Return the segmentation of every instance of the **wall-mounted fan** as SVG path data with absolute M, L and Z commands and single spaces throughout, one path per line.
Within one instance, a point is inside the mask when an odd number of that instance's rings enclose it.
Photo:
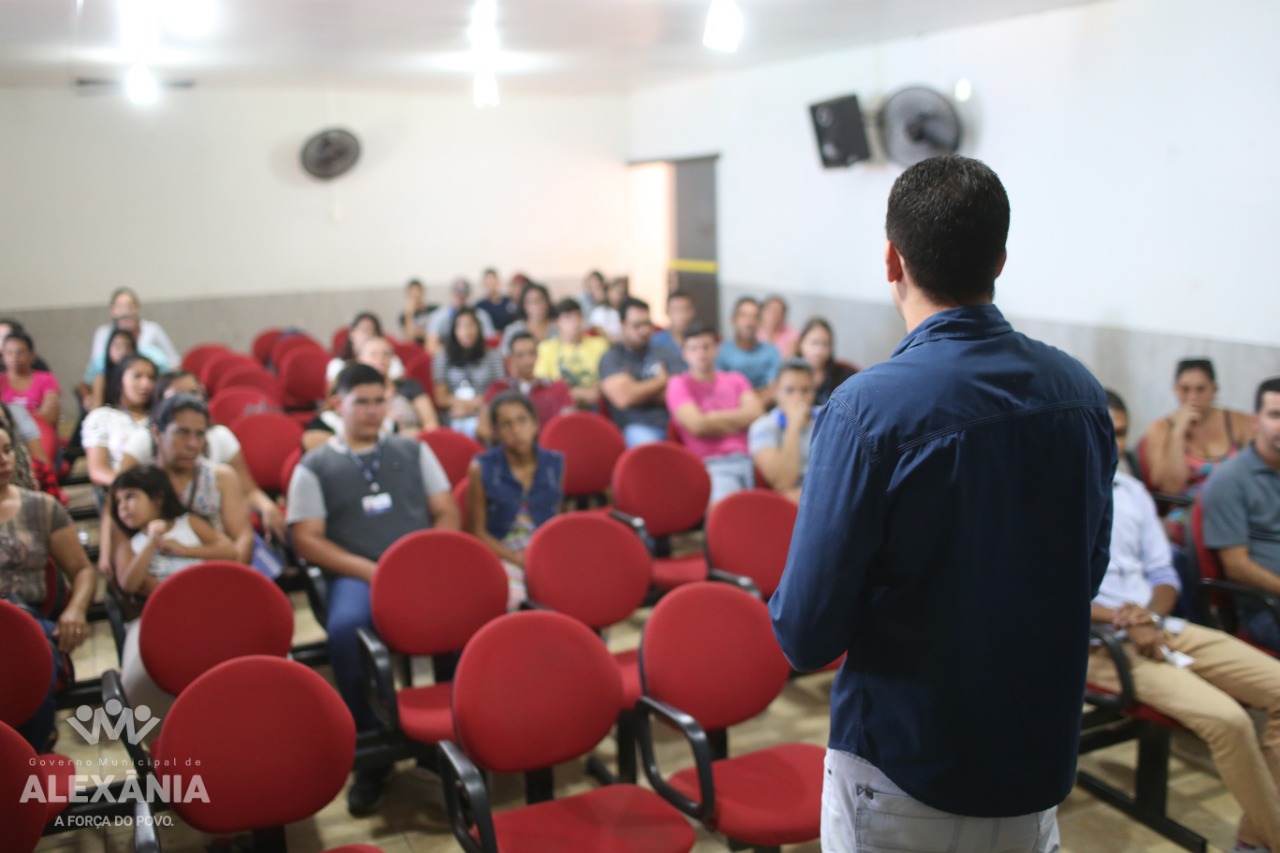
M 890 159 L 903 166 L 909 166 L 931 157 L 954 153 L 958 150 L 961 139 L 961 123 L 956 109 L 944 95 L 927 87 L 913 86 L 898 90 L 888 98 L 880 112 L 880 129 L 885 150 Z
M 357 137 L 349 131 L 341 128 L 328 128 L 317 133 L 308 139 L 301 150 L 300 161 L 303 168 L 307 173 L 317 178 L 327 180 L 335 178 L 349 171 L 358 161 L 361 150 Z

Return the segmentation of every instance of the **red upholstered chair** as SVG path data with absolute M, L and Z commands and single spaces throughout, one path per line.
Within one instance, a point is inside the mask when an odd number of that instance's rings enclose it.
M 243 359 L 248 357 L 225 348 L 211 353 L 201 360 L 199 371 L 195 371 L 201 383 L 208 390 L 219 371 L 241 363 Z
M 264 330 L 254 337 L 251 346 L 251 352 L 256 360 L 265 367 L 270 361 L 272 349 L 281 336 L 283 330 L 278 327 L 272 327 Z
M 410 342 L 406 342 L 388 338 L 392 343 L 395 355 L 400 358 L 403 365 L 407 368 L 410 363 L 426 355 L 424 348 L 420 345 Z
M 452 494 L 460 512 L 460 522 L 462 530 L 468 530 L 469 526 L 469 517 L 467 505 L 469 479 L 465 477 L 452 487 Z
M 653 792 L 631 784 L 614 784 L 555 800 L 551 766 L 587 754 L 609 730 L 621 701 L 622 687 L 615 664 L 597 636 L 572 617 L 550 612 L 521 612 L 504 616 L 481 628 L 463 652 L 455 676 L 453 699 L 456 739 L 441 744 L 447 758 L 445 788 L 454 833 L 464 850 L 491 853 L 502 850 L 627 851 L 658 853 L 690 850 L 697 839 L 686 819 Z M 480 767 L 490 772 L 544 773 L 540 784 L 529 789 L 529 805 L 492 814 Z
M 819 838 L 824 749 L 814 744 L 789 742 L 729 758 L 727 728 L 764 712 L 786 684 L 791 670 L 774 637 L 768 611 L 762 600 L 726 584 L 693 583 L 674 590 L 657 603 L 644 629 L 640 657 L 645 696 L 641 700 L 641 743 L 647 777 L 656 790 L 683 811 L 731 839 L 731 844 L 767 848 Z M 651 714 L 679 728 L 691 744 L 696 765 L 664 778 L 657 767 L 649 718 Z
M 16 731 L 6 724 L 0 722 L 0 824 L 3 828 L 5 849 L 18 853 L 29 853 L 35 849 L 41 837 L 47 820 L 46 805 L 35 798 L 28 798 L 26 802 L 22 801 L 28 780 L 38 762 L 35 751 Z
M 270 364 L 275 370 L 278 376 L 281 372 L 281 366 L 285 358 L 290 352 L 300 349 L 312 349 L 328 356 L 327 352 L 322 344 L 308 335 L 299 333 L 280 335 L 273 345 L 270 354 Z
M 1280 597 L 1262 590 L 1226 579 L 1218 554 L 1204 544 L 1202 498 L 1198 494 L 1192 507 L 1190 519 L 1190 531 L 1195 547 L 1195 555 L 1202 579 L 1198 590 L 1201 613 L 1209 614 L 1217 626 L 1270 654 L 1274 652 L 1253 642 L 1240 624 L 1237 609 L 1242 600 L 1250 602 L 1254 610 L 1263 609 L 1270 612 L 1280 626 Z
M 602 496 L 609 486 L 615 464 L 626 448 L 621 432 L 609 419 L 594 413 L 577 412 L 555 417 L 548 422 L 541 432 L 540 444 L 548 449 L 563 452 L 565 459 L 565 498 L 578 499 L 580 507 L 593 496 Z
M 251 831 L 255 850 L 285 850 L 285 825 L 310 817 L 338 796 L 351 769 L 356 743 L 355 723 L 337 692 L 316 672 L 296 662 L 268 656 L 251 656 L 223 662 L 195 679 L 172 705 L 154 750 L 157 779 L 170 790 L 189 790 L 193 773 L 198 773 L 207 798 L 175 798 L 170 807 L 183 821 L 201 832 L 222 835 Z M 363 853 L 377 849 L 357 844 L 330 852 Z
M 797 513 L 797 505 L 775 492 L 765 489 L 752 489 L 731 494 L 715 504 L 708 515 L 705 531 L 705 539 L 708 563 L 713 567 L 751 579 L 766 601 L 776 589 L 785 566 Z
M 326 375 L 327 366 L 330 360 L 329 356 L 319 349 L 305 346 L 290 351 L 278 365 L 283 403 L 287 409 L 312 409 L 326 397 L 328 390 Z
M 444 470 L 452 487 L 466 478 L 471 459 L 485 450 L 480 443 L 463 434 L 447 428 L 420 431 L 417 437 L 431 448 Z
M 331 343 L 330 352 L 335 357 L 342 357 L 349 334 L 349 330 L 348 326 L 344 325 L 336 328 L 331 337 Z
M 287 494 L 288 486 L 291 481 L 293 473 L 303 454 L 303 449 L 299 446 L 293 449 L 285 458 L 280 470 L 279 476 L 279 480 L 283 485 L 283 491 Z
M 525 555 L 526 585 L 530 602 L 573 617 L 597 632 L 623 620 L 643 604 L 651 580 L 651 562 L 643 543 L 634 534 L 610 519 L 594 514 L 576 513 L 555 517 L 534 531 Z M 618 760 L 620 777 L 633 783 L 636 778 L 634 708 L 641 694 L 637 652 L 633 649 L 613 654 L 623 681 L 623 695 L 618 725 Z
M 279 494 L 287 490 L 288 482 L 279 480 L 284 460 L 300 446 L 303 430 L 295 420 L 281 413 L 261 413 L 247 415 L 234 422 L 230 427 L 240 442 L 242 453 L 256 484 L 269 494 Z
M 210 395 L 232 388 L 244 388 L 255 389 L 275 400 L 278 408 L 280 395 L 279 379 L 260 366 L 249 367 L 242 362 L 227 369 L 218 376 L 216 389 L 210 389 Z
M 206 343 L 191 347 L 182 357 L 182 368 L 199 376 L 205 363 L 214 355 L 231 352 L 229 348 L 219 343 Z
M 456 530 L 427 530 L 409 534 L 396 541 L 379 559 L 370 587 L 371 609 L 376 635 L 362 628 L 358 632 L 373 709 L 387 730 L 400 733 L 417 744 L 433 745 L 451 736 L 453 730 L 449 681 L 454 653 L 459 652 L 479 627 L 505 612 L 509 585 L 499 558 L 475 538 Z M 407 657 L 434 656 L 436 683 L 422 686 L 408 684 L 397 691 L 392 681 L 391 652 Z
M 212 397 L 208 403 L 211 420 L 215 423 L 229 426 L 246 415 L 268 412 L 278 412 L 283 411 L 277 396 L 267 394 L 257 388 L 241 387 L 227 387 Z
M 405 370 L 405 377 L 419 381 L 428 397 L 434 400 L 434 379 L 432 373 L 432 362 L 431 355 L 420 348 L 413 359 L 407 360 L 402 359 Z

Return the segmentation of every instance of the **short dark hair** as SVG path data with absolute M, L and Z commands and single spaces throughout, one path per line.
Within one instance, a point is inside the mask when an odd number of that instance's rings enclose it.
M 420 289 L 425 289 L 422 281 L 416 278 L 412 278 L 406 283 L 405 288 L 407 290 L 411 288 L 416 287 Z
M 670 291 L 667 296 L 666 301 L 668 305 L 675 299 L 686 299 L 692 301 L 693 298 L 691 293 L 681 288 L 677 288 Z
M 357 362 L 352 362 L 343 367 L 336 378 L 334 393 L 340 396 L 348 394 L 355 388 L 362 385 L 376 384 L 381 386 L 385 384 L 385 377 L 375 367 Z
M 905 263 L 914 282 L 936 303 L 962 303 L 994 295 L 994 284 L 1004 256 L 1010 218 L 1008 195 L 995 172 L 980 161 L 955 155 L 928 158 L 904 171 L 895 181 L 889 196 L 886 220 L 886 236 Z
M 1203 372 L 1207 375 L 1211 382 L 1216 382 L 1216 375 L 1214 365 L 1210 359 L 1202 357 L 1181 359 L 1176 365 L 1175 374 L 1175 382 L 1186 372 L 1194 370 L 1199 370 Z
M 794 357 L 784 361 L 779 368 L 779 376 L 784 372 L 801 372 L 813 379 L 814 373 L 812 366 L 802 358 Z
M 1127 415 L 1128 411 L 1124 401 L 1113 389 L 1104 389 L 1108 409 L 1120 412 Z
M 469 307 L 464 307 L 457 311 L 451 320 L 448 337 L 445 342 L 445 351 L 446 365 L 462 365 L 480 362 L 485 356 L 485 342 L 483 336 L 483 329 L 475 310 Z M 458 343 L 456 335 L 456 330 L 459 320 L 469 315 L 477 328 L 477 339 L 471 346 L 465 348 Z
M 482 277 L 490 275 L 498 276 L 498 270 L 494 267 L 490 266 L 485 268 L 482 273 Z
M 507 343 L 507 347 L 509 352 L 514 350 L 516 343 L 527 340 L 537 344 L 536 338 L 529 331 L 521 330 L 511 336 Z
M 5 325 L 9 327 L 11 332 L 24 331 L 25 333 L 25 327 L 20 321 L 10 317 L 0 317 L 0 325 Z
M 30 335 L 23 330 L 15 329 L 8 334 L 0 344 L 6 343 L 11 340 L 16 340 L 22 342 L 30 352 L 34 352 L 34 344 Z
M 784 297 L 778 294 L 770 294 L 761 300 L 761 307 L 771 302 L 776 302 L 781 305 L 784 311 L 788 310 L 789 306 Z
M 733 304 L 732 314 L 736 315 L 741 306 L 746 304 L 750 304 L 760 308 L 760 301 L 751 296 L 740 296 Z
M 160 375 L 155 384 L 154 395 L 156 400 L 163 399 L 168 389 L 174 382 L 187 377 L 196 378 L 199 383 L 198 377 L 190 371 L 179 368 L 167 371 Z
M 1280 393 L 1280 376 L 1265 379 L 1258 387 L 1255 396 L 1255 413 L 1261 413 L 1263 405 L 1263 399 L 1265 394 L 1270 393 Z
M 203 416 L 208 421 L 210 416 L 207 405 L 204 400 L 194 395 L 186 393 L 175 393 L 159 401 L 154 410 L 152 421 L 154 428 L 159 432 L 164 432 L 175 419 L 177 415 L 184 411 L 192 411 Z
M 139 529 L 128 527 L 119 516 L 120 502 L 116 496 L 122 489 L 135 489 L 142 492 L 159 505 L 160 518 L 167 520 L 173 520 L 188 512 L 181 502 L 167 473 L 157 466 L 148 464 L 133 467 L 122 472 L 113 480 L 109 490 L 113 512 L 113 519 L 119 528 L 131 535 L 136 534 Z
M 554 315 L 557 317 L 567 313 L 576 313 L 580 315 L 582 312 L 581 304 L 575 299 L 566 297 L 558 301 L 554 307 Z
M 620 321 L 625 321 L 628 311 L 632 309 L 641 310 L 645 312 L 650 312 L 650 307 L 648 303 L 636 297 L 629 296 L 619 304 L 618 309 L 619 317 Z
M 709 335 L 715 338 L 717 334 L 714 328 L 709 324 L 699 321 L 693 321 L 686 329 L 684 335 L 684 343 L 698 337 Z
M 491 420 L 496 420 L 496 414 L 503 405 L 516 404 L 522 406 L 537 424 L 537 417 L 534 405 L 529 397 L 517 391 L 509 390 L 498 394 L 489 402 L 489 411 Z
M 141 307 L 141 302 L 135 290 L 127 286 L 123 286 L 115 288 L 111 293 L 110 298 L 108 303 L 108 307 L 112 306 L 119 297 L 126 294 L 130 296 L 137 306 Z

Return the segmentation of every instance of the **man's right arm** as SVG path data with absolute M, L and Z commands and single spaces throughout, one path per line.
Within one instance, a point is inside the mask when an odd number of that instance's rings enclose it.
M 1249 535 L 1248 512 L 1244 491 L 1235 479 L 1215 476 L 1209 479 L 1201 494 L 1203 517 L 1202 533 L 1205 546 L 1216 551 L 1227 579 L 1275 594 L 1280 594 L 1280 576 L 1253 560 L 1249 555 Z
M 613 408 L 624 409 L 652 401 L 656 397 L 664 395 L 669 375 L 664 366 L 660 364 L 657 374 L 649 379 L 637 380 L 624 370 L 619 370 L 602 378 L 600 388 Z M 602 360 L 602 376 L 604 373 L 604 364 Z
M 769 603 L 775 634 L 786 657 L 798 671 L 811 671 L 825 666 L 846 651 L 855 633 L 867 571 L 886 529 L 884 494 L 888 485 L 843 401 L 831 401 L 815 421 L 810 460 L 786 566 L 778 588 Z

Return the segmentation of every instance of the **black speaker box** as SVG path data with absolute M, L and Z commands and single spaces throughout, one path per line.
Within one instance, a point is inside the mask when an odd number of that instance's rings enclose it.
M 850 95 L 811 105 L 810 112 L 820 155 L 824 168 L 834 168 L 847 167 L 859 161 L 870 159 L 870 148 L 860 106 L 856 95 Z

